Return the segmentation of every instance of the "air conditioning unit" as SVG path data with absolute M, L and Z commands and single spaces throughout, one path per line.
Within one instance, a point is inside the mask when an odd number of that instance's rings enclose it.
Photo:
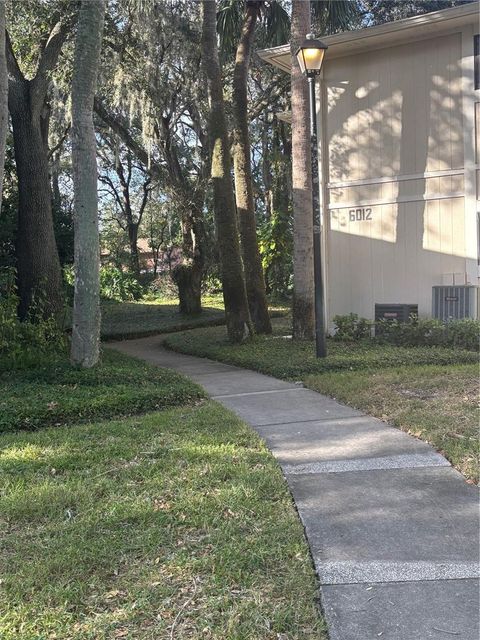
M 472 318 L 475 319 L 480 319 L 480 311 L 479 307 L 480 301 L 480 287 L 476 285 L 465 285 L 461 286 L 433 286 L 432 291 L 432 316 L 445 322 L 454 319 Z
M 375 303 L 375 321 L 377 322 L 382 320 L 391 321 L 395 320 L 398 322 L 408 322 L 411 315 L 418 315 L 418 304 L 381 304 Z

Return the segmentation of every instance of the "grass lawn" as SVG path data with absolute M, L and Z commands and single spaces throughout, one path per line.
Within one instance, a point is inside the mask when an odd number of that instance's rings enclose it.
M 256 338 L 248 344 L 233 346 L 227 341 L 223 327 L 199 329 L 169 336 L 165 344 L 175 350 L 215 359 L 252 369 L 288 380 L 303 381 L 305 385 L 390 422 L 428 442 L 444 453 L 451 462 L 470 479 L 478 481 L 478 353 L 437 347 L 399 347 L 387 345 L 329 342 L 329 354 L 326 360 L 316 360 L 313 344 L 307 341 L 295 342 L 283 337 L 288 331 L 288 318 L 274 321 L 275 331 L 273 336 Z
M 6 431 L 28 427 L 38 430 L 0 433 L 0 639 L 5 640 L 79 640 L 146 639 L 307 640 L 325 638 L 317 604 L 317 584 L 301 525 L 277 463 L 254 432 L 224 408 L 204 398 L 199 388 L 183 377 L 108 351 L 96 372 L 73 370 L 59 357 L 47 366 L 11 372 L 0 380 L 2 391 L 2 428 Z M 144 412 L 167 405 L 178 405 L 149 413 Z
M 1 554 L 0 634 L 2 640 L 52 638 L 64 639 L 161 638 L 276 639 L 282 632 L 290 639 L 323 638 L 315 600 L 315 582 L 301 526 L 276 463 L 252 431 L 217 404 L 209 402 L 196 407 L 183 407 L 129 419 L 1 436 L 0 471 L 3 550 Z

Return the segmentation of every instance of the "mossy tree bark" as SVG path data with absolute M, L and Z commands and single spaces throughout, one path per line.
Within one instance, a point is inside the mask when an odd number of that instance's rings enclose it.
M 35 76 L 30 80 L 25 77 L 16 59 L 10 39 L 6 32 L 6 50 L 9 79 L 8 103 L 12 121 L 15 159 L 18 181 L 19 199 L 16 250 L 19 299 L 19 317 L 24 320 L 32 309 L 32 302 L 41 303 L 41 309 L 44 315 L 56 315 L 61 311 L 63 302 L 61 268 L 55 239 L 52 212 L 52 201 L 48 163 L 48 134 L 50 110 L 47 99 L 50 82 L 50 76 L 56 65 L 63 45 L 71 28 L 71 23 L 66 20 L 60 20 L 55 23 L 41 51 Z
M 236 202 L 241 238 L 241 245 L 245 275 L 247 296 L 251 318 L 256 332 L 262 334 L 271 333 L 272 329 L 268 309 L 264 274 L 257 239 L 251 165 L 251 154 L 248 121 L 248 100 L 247 91 L 248 73 L 255 27 L 262 2 L 246 2 L 245 18 L 236 52 L 233 80 L 233 110 L 235 123 L 233 152 Z
M 216 4 L 214 0 L 202 0 L 202 64 L 206 76 L 210 107 L 209 120 L 209 132 L 211 156 L 211 173 L 214 195 L 214 209 L 220 258 L 224 301 L 228 336 L 231 341 L 237 343 L 242 342 L 248 338 L 252 332 L 240 246 L 234 196 L 231 175 L 231 168 L 228 136 L 223 97 L 223 85 L 217 47 L 216 24 Z
M 179 304 L 180 312 L 189 315 L 201 313 L 201 288 L 205 264 L 205 248 L 206 242 L 203 218 L 202 203 L 194 201 L 187 215 L 183 215 L 181 222 L 183 262 L 172 269 L 172 277 L 178 288 L 179 294 Z
M 310 3 L 303 0 L 292 0 L 291 42 L 292 62 L 291 93 L 292 121 L 292 170 L 294 233 L 294 289 L 293 312 L 293 337 L 299 339 L 314 339 L 314 289 L 312 195 L 311 188 L 311 169 L 308 90 L 307 82 L 300 69 L 296 57 L 296 51 L 310 29 L 311 20 Z
M 74 190 L 74 225 L 75 285 L 71 351 L 71 363 L 85 367 L 92 367 L 98 362 L 100 339 L 100 294 L 99 271 L 100 264 L 97 179 L 96 142 L 93 120 L 93 107 L 102 40 L 105 9 L 105 0 L 83 0 L 81 5 L 76 39 L 72 85 L 72 155 Z
M 6 141 L 8 130 L 8 77 L 6 55 L 5 26 L 5 0 L 0 0 L 0 207 L 1 209 L 4 168 Z

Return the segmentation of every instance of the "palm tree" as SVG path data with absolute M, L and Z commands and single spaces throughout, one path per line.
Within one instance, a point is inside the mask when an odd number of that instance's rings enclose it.
M 239 242 L 237 221 L 231 175 L 230 154 L 224 104 L 222 75 L 219 61 L 216 34 L 216 5 L 214 0 L 202 0 L 202 63 L 207 79 L 207 87 L 210 106 L 209 121 L 209 136 L 211 156 L 211 174 L 214 196 L 214 210 L 217 230 L 228 337 L 233 342 L 241 342 L 250 336 L 252 332 Z
M 249 308 L 256 333 L 267 334 L 272 331 L 267 302 L 264 276 L 257 237 L 252 178 L 250 141 L 249 136 L 247 87 L 250 58 L 256 23 L 260 8 L 263 2 L 246 2 L 244 21 L 236 52 L 233 81 L 234 144 L 233 149 L 236 203 L 240 229 L 242 251 Z
M 8 80 L 6 56 L 5 27 L 5 0 L 0 0 L 0 207 L 1 209 L 5 153 L 7 132 L 8 132 Z
M 102 39 L 105 9 L 105 0 L 83 0 L 80 8 L 78 28 L 76 38 L 72 84 L 72 158 L 74 189 L 74 225 L 75 285 L 71 353 L 72 363 L 84 367 L 92 367 L 98 362 L 100 336 L 99 265 L 100 261 L 99 248 L 96 142 L 93 120 L 93 108 Z
M 294 228 L 294 290 L 293 313 L 293 337 L 299 339 L 314 339 L 314 305 L 312 197 L 311 190 L 311 165 L 308 94 L 307 83 L 300 70 L 295 54 L 300 44 L 311 29 L 311 20 L 312 10 L 323 33 L 331 33 L 349 28 L 359 15 L 360 8 L 356 2 L 347 0 L 321 0 L 310 3 L 303 0 L 292 0 L 291 48 L 292 56 L 291 95 L 292 119 L 292 172 Z
M 240 234 L 249 309 L 256 333 L 270 334 L 272 330 L 268 309 L 265 282 L 257 235 L 251 163 L 247 92 L 250 61 L 256 26 L 259 18 L 263 17 L 268 45 L 280 44 L 288 39 L 289 20 L 288 15 L 278 1 L 250 0 L 243 2 L 236 0 L 222 0 L 217 17 L 217 30 L 219 34 L 222 54 L 226 57 L 230 54 L 235 54 L 232 98 L 234 122 L 233 151 L 236 207 L 239 220 Z
M 294 248 L 293 252 L 294 268 L 293 329 L 294 339 L 314 339 L 314 291 L 313 268 L 313 251 L 312 240 L 313 234 L 310 145 L 308 88 L 297 61 L 295 53 L 311 26 L 311 10 L 310 3 L 303 0 L 292 0 L 291 46 L 292 56 L 291 94 L 292 126 L 292 173 L 294 232 Z

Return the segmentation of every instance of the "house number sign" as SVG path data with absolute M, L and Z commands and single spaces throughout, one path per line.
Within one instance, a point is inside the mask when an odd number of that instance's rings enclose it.
M 372 208 L 368 207 L 364 208 L 355 208 L 349 209 L 349 218 L 350 222 L 371 221 L 372 219 Z

